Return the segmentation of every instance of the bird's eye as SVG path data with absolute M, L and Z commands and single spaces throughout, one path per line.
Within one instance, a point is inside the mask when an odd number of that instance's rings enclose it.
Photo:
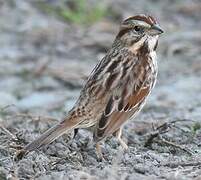
M 140 26 L 135 26 L 134 29 L 137 33 L 138 32 L 141 30 Z

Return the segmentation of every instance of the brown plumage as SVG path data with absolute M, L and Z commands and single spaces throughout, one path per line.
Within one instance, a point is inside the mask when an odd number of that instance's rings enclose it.
M 97 65 L 93 70 L 84 86 L 76 103 L 68 115 L 63 121 L 44 133 L 38 138 L 23 148 L 17 155 L 20 156 L 27 152 L 32 151 L 50 143 L 63 134 L 79 128 L 86 128 L 94 125 L 94 140 L 97 144 L 97 149 L 100 156 L 101 154 L 98 144 L 102 140 L 112 134 L 116 134 L 121 145 L 125 148 L 128 148 L 121 138 L 121 130 L 124 124 L 131 116 L 135 116 L 142 108 L 147 98 L 155 84 L 157 75 L 157 66 L 155 52 L 158 41 L 158 35 L 163 32 L 153 17 L 142 15 L 138 15 L 129 18 L 123 21 L 120 27 L 120 30 L 111 48 L 106 55 Z

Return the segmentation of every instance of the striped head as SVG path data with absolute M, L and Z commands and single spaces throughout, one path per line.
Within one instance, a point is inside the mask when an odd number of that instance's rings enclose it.
M 157 42 L 159 33 L 160 34 L 164 32 L 163 31 L 159 25 L 153 17 L 144 15 L 138 15 L 127 18 L 123 21 L 120 26 L 120 30 L 117 36 L 117 39 L 121 40 L 122 43 L 126 46 L 135 46 L 136 42 L 139 47 L 144 44 L 144 41 L 155 40 L 155 42 Z

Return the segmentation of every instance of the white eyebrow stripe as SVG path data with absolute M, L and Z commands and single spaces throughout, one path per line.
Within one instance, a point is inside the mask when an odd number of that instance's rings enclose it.
M 152 26 L 147 23 L 143 21 L 139 20 L 133 20 L 134 23 L 138 25 L 150 28 Z

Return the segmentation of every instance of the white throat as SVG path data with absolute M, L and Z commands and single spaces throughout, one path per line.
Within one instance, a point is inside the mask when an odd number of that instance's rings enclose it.
M 150 53 L 155 52 L 154 49 L 157 42 L 159 36 L 157 35 L 155 36 L 146 36 L 142 37 L 139 41 L 129 48 L 129 50 L 131 50 L 135 55 L 137 52 L 137 50 L 143 46 L 145 41 L 149 42 L 148 43 L 148 47 L 150 51 Z
M 150 52 L 154 51 L 154 49 L 158 40 L 159 35 L 158 37 L 158 35 L 154 36 L 148 36 L 147 41 L 148 41 L 148 45 Z
M 154 36 L 149 36 L 147 40 L 148 40 L 148 45 L 150 52 L 150 56 L 155 66 L 156 68 L 157 66 L 156 58 L 157 60 L 157 58 L 155 49 L 154 49 L 158 40 L 159 35 L 158 37 L 158 35 Z

